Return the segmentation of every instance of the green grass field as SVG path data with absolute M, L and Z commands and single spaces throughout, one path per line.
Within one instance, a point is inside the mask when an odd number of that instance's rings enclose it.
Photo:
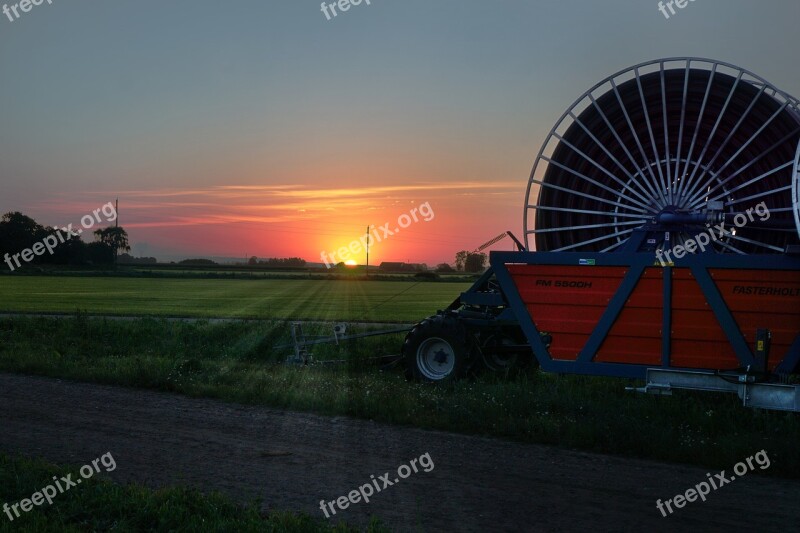
M 417 322 L 450 304 L 470 284 L 401 281 L 285 280 L 143 279 L 132 278 L 45 276 L 1 276 L 0 281 L 0 312 L 73 313 L 78 309 L 90 314 L 107 315 L 288 319 Z

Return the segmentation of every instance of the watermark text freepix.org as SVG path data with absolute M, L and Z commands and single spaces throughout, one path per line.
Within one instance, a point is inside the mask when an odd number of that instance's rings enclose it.
M 678 259 L 682 258 L 688 253 L 695 253 L 699 249 L 700 252 L 704 252 L 707 246 L 716 241 L 720 240 L 733 233 L 725 228 L 724 222 L 715 226 L 711 227 L 705 232 L 699 234 L 692 238 L 688 239 L 681 245 L 674 246 L 669 250 L 656 250 L 656 256 L 661 266 L 673 263 L 672 255 Z M 745 212 L 736 214 L 733 220 L 736 228 L 741 228 L 749 222 L 754 222 L 754 214 L 758 216 L 761 222 L 768 221 L 771 215 L 765 202 L 761 202 L 754 207 L 747 209 Z
M 690 2 L 694 2 L 696 0 L 671 0 L 664 2 L 663 0 L 658 2 L 658 10 L 664 15 L 667 20 L 669 20 L 671 15 L 675 15 L 677 13 L 675 7 L 682 9 L 686 8 Z
M 46 1 L 48 5 L 52 5 L 52 0 L 22 0 L 18 3 L 12 4 L 9 9 L 8 4 L 3 4 L 2 11 L 11 22 L 13 22 L 21 17 L 20 11 L 26 13 L 30 12 L 33 6 L 38 6 Z
M 320 500 L 320 508 L 327 519 L 332 515 L 328 512 L 328 508 L 334 516 L 336 512 L 335 506 L 342 510 L 347 509 L 350 504 L 356 504 L 363 500 L 365 503 L 369 503 L 370 497 L 388 487 L 393 485 L 419 471 L 417 464 L 427 473 L 431 472 L 434 468 L 434 464 L 428 452 L 415 459 L 410 460 L 408 465 L 404 464 L 397 468 L 397 475 L 392 482 L 389 471 L 376 479 L 374 475 L 370 475 L 371 481 L 360 486 L 359 488 L 350 492 L 347 496 L 343 496 L 328 502 L 324 500 Z
M 358 240 L 354 240 L 346 247 L 342 247 L 334 252 L 321 252 L 320 258 L 329 269 L 339 262 L 347 261 L 351 255 L 355 255 L 360 253 L 367 248 L 370 243 L 374 244 L 399 233 L 401 229 L 407 228 L 414 222 L 420 222 L 420 215 L 425 223 L 435 219 L 435 214 L 428 201 L 411 209 L 408 214 L 404 213 L 398 217 L 396 226 L 392 229 L 390 228 L 391 224 L 388 222 L 383 225 L 373 229 Z M 372 234 L 374 237 L 374 241 L 369 238 Z
M 110 472 L 115 470 L 117 466 L 112 454 L 110 452 L 94 460 L 89 464 L 85 465 L 78 470 L 81 477 L 73 481 L 72 474 L 60 478 L 53 476 L 54 484 L 51 484 L 36 492 L 31 496 L 11 505 L 4 503 L 3 507 L 3 511 L 11 522 L 21 517 L 20 510 L 25 513 L 30 512 L 34 507 L 43 505 L 45 501 L 51 506 L 56 495 L 62 494 L 81 483 L 84 479 L 88 480 L 95 474 L 100 472 L 100 464 L 104 467 L 106 472 Z
M 359 6 L 362 2 L 362 0 L 336 0 L 332 2 L 322 2 L 321 6 L 321 10 L 329 21 L 338 16 L 337 9 L 343 13 L 349 11 L 350 8 L 354 6 Z M 363 0 L 363 2 L 367 5 L 371 5 L 371 0 Z
M 741 477 L 745 475 L 749 472 L 755 470 L 754 460 L 762 471 L 770 467 L 771 463 L 766 451 L 762 450 L 744 461 L 737 463 L 733 469 L 735 475 L 726 476 L 725 470 L 713 476 L 707 472 L 707 481 L 703 481 L 699 483 L 693 488 L 688 489 L 684 494 L 680 494 L 664 502 L 660 499 L 656 502 L 656 507 L 666 519 L 668 510 L 670 515 L 674 512 L 672 505 L 679 509 L 685 507 L 686 504 L 695 502 L 699 498 L 704 502 L 712 490 L 717 490 L 725 485 L 734 481 L 737 477 Z
M 73 230 L 73 224 L 55 231 L 54 234 L 48 235 L 40 242 L 35 243 L 31 248 L 23 250 L 19 253 L 11 255 L 6 253 L 4 257 L 4 261 L 8 266 L 12 272 L 17 268 L 21 268 L 20 258 L 26 263 L 31 262 L 35 256 L 41 256 L 46 252 L 52 255 L 59 244 L 64 244 L 67 238 L 78 237 L 82 234 L 84 230 L 89 230 L 97 224 L 102 222 L 100 215 L 101 211 L 106 218 L 106 222 L 114 222 L 117 218 L 117 213 L 113 203 L 110 202 L 95 210 L 90 215 L 86 215 L 81 218 L 81 223 L 82 229 Z

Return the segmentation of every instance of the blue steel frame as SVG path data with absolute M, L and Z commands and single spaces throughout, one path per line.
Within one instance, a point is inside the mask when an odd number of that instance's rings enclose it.
M 662 268 L 664 278 L 662 344 L 662 368 L 681 369 L 670 365 L 671 300 L 673 266 L 660 266 L 653 252 L 616 253 L 548 252 L 490 252 L 490 271 L 480 279 L 488 279 L 487 275 L 494 274 L 521 328 L 526 336 L 543 371 L 555 373 L 593 375 L 644 379 L 648 368 L 655 368 L 651 365 L 594 362 L 595 355 L 611 329 L 646 268 L 651 267 Z M 589 269 L 592 262 L 597 266 L 623 266 L 629 269 L 616 293 L 575 361 L 553 360 L 509 273 L 507 264 L 558 265 L 583 265 Z M 674 261 L 674 267 L 690 269 L 728 339 L 742 367 L 752 366 L 756 362 L 753 354 L 709 274 L 708 269 L 737 269 L 800 270 L 800 258 L 786 255 L 738 255 L 706 253 L 686 256 Z M 800 359 L 800 323 L 799 332 L 788 353 L 778 368 L 779 373 L 792 373 Z

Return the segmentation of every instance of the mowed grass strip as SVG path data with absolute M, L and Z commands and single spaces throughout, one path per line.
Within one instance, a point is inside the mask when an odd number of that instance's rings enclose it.
M 0 320 L 0 371 L 39 375 L 181 393 L 186 395 L 332 415 L 346 415 L 388 423 L 498 437 L 603 453 L 695 464 L 720 470 L 727 469 L 764 448 L 774 465 L 763 474 L 800 478 L 800 418 L 797 414 L 744 409 L 736 397 L 705 393 L 677 393 L 671 397 L 644 396 L 624 391 L 626 385 L 642 385 L 622 379 L 553 375 L 530 370 L 505 377 L 489 374 L 441 387 L 406 381 L 401 368 L 383 370 L 367 364 L 370 356 L 398 353 L 403 335 L 369 338 L 337 346 L 313 347 L 316 359 L 346 359 L 347 365 L 296 368 L 280 364 L 292 350 L 273 348 L 288 341 L 287 324 L 270 322 L 191 323 L 149 319 L 122 321 L 79 318 L 17 318 Z
M 284 512 L 261 513 L 257 504 L 242 506 L 217 493 L 203 494 L 196 490 L 179 487 L 154 490 L 136 485 L 119 485 L 102 478 L 102 473 L 55 497 L 51 506 L 46 501 L 18 518 L 11 522 L 6 514 L 0 514 L 0 531 L 73 532 L 98 531 L 229 531 L 282 533 L 287 532 L 344 532 L 359 531 L 340 523 L 333 524 L 307 515 Z M 42 461 L 0 454 L 0 501 L 12 505 L 53 484 L 53 477 L 72 475 L 76 480 L 79 467 L 56 466 Z M 370 532 L 389 531 L 376 520 L 365 530 Z
M 0 280 L 0 312 L 37 313 L 73 313 L 78 310 L 97 315 L 245 318 L 416 322 L 445 307 L 467 288 L 469 284 L 401 281 L 313 280 L 274 280 L 143 279 L 88 277 L 2 276 Z

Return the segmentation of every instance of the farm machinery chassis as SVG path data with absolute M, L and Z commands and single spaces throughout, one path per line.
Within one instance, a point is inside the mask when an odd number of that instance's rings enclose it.
M 497 371 L 531 360 L 545 372 L 644 379 L 643 393 L 670 394 L 674 388 L 738 393 L 745 406 L 800 411 L 800 386 L 788 384 L 791 375 L 800 372 L 800 257 L 751 255 L 731 258 L 712 254 L 687 257 L 662 267 L 651 253 L 600 254 L 544 252 L 492 252 L 490 269 L 447 309 L 417 325 L 407 337 L 403 351 L 416 378 L 429 381 L 443 381 L 462 375 L 475 364 Z
M 542 146 L 529 178 L 524 213 L 525 244 L 518 242 L 518 251 L 490 253 L 490 268 L 446 309 L 416 325 L 407 336 L 402 350 L 411 377 L 436 383 L 455 379 L 477 366 L 499 371 L 528 360 L 550 373 L 607 376 L 645 380 L 641 392 L 670 395 L 675 388 L 737 393 L 745 406 L 800 412 L 800 385 L 794 384 L 800 369 L 800 102 L 754 74 L 728 63 L 698 58 L 667 58 L 636 65 L 610 76 L 584 93 L 559 119 Z

